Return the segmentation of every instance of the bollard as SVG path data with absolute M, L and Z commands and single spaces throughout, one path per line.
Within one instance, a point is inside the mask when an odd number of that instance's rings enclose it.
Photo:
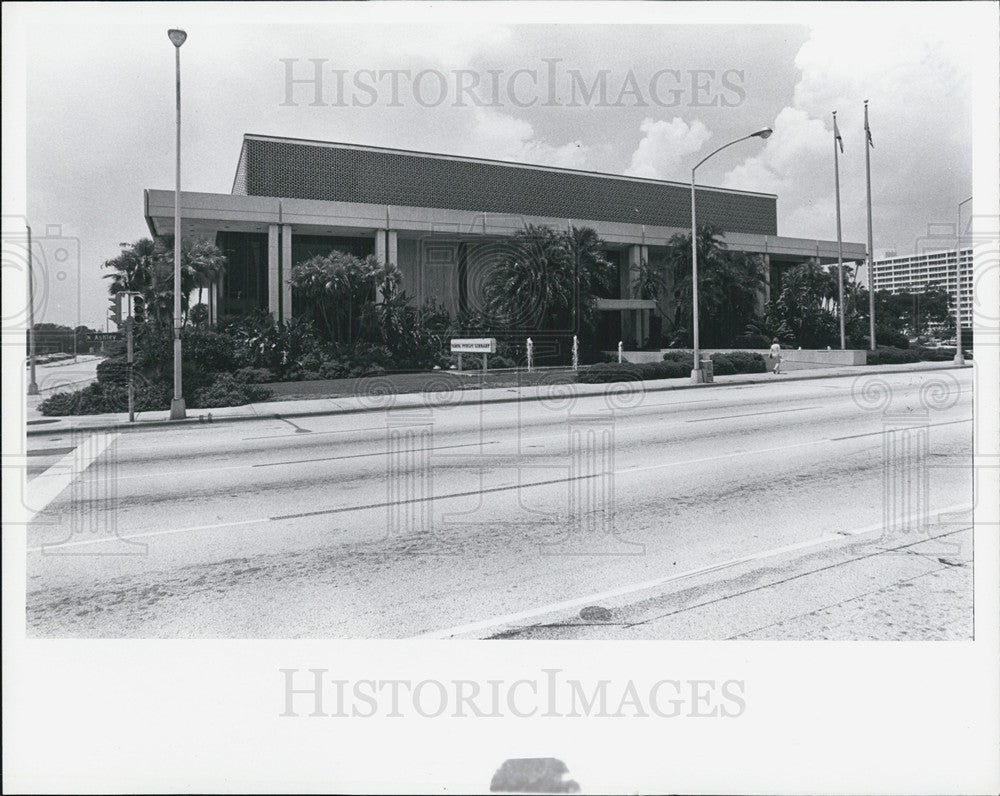
M 621 364 L 623 359 L 623 342 L 619 340 L 618 347 L 618 363 Z

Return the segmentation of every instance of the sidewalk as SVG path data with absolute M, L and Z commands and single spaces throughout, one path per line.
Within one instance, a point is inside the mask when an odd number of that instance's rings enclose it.
M 687 378 L 601 384 L 555 384 L 527 387 L 506 387 L 397 394 L 391 392 L 391 385 L 383 378 L 374 378 L 363 383 L 369 392 L 345 397 L 277 401 L 211 409 L 189 409 L 185 420 L 169 420 L 169 410 L 137 413 L 135 423 L 129 423 L 127 412 L 80 416 L 46 417 L 37 411 L 39 398 L 29 398 L 27 413 L 28 435 L 41 435 L 69 429 L 110 430 L 118 431 L 161 428 L 208 423 L 348 414 L 393 409 L 416 409 L 542 400 L 563 400 L 568 393 L 577 396 L 606 395 L 609 407 L 618 408 L 638 405 L 637 397 L 645 393 L 692 389 L 708 389 L 728 385 L 765 384 L 850 376 L 870 376 L 882 373 L 919 372 L 957 369 L 953 362 L 923 362 L 903 365 L 857 366 L 803 370 L 777 375 L 765 373 L 716 376 L 714 384 L 692 384 Z

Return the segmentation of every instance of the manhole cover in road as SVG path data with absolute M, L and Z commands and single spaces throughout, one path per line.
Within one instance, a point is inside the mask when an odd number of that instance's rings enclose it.
M 604 622 L 611 621 L 612 617 L 611 612 L 606 608 L 599 606 L 589 606 L 584 608 L 580 612 L 580 618 L 587 621 L 600 621 Z

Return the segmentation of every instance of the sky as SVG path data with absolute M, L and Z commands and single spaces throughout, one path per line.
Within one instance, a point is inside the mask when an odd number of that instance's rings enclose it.
M 353 21 L 323 5 L 261 24 L 254 5 L 223 17 L 183 5 L 167 20 L 163 6 L 147 12 L 76 16 L 54 7 L 26 29 L 27 210 L 35 235 L 79 247 L 80 321 L 92 326 L 103 324 L 107 296 L 100 265 L 119 252 L 119 244 L 148 235 L 142 211 L 143 188 L 174 188 L 174 53 L 165 28 L 185 27 L 189 38 L 181 50 L 183 190 L 229 193 L 244 132 L 422 150 L 685 181 L 693 164 L 719 145 L 768 125 L 775 130 L 770 139 L 743 141 L 716 156 L 698 170 L 699 183 L 778 194 L 779 235 L 836 240 L 832 115 L 836 108 L 845 150 L 840 160 L 844 241 L 866 242 L 863 101 L 870 100 L 874 247 L 876 254 L 926 249 L 929 225 L 954 223 L 956 203 L 971 193 L 972 163 L 970 27 L 940 11 L 933 17 L 874 13 L 860 3 L 815 21 L 800 13 L 794 24 L 683 24 L 684 14 L 661 12 L 659 24 L 637 24 L 605 14 L 614 24 L 525 24 L 513 13 L 482 18 L 427 13 L 426 19 Z M 76 277 L 49 280 L 41 321 L 76 323 Z M 317 63 L 321 71 L 320 103 L 314 82 L 287 83 L 314 78 Z

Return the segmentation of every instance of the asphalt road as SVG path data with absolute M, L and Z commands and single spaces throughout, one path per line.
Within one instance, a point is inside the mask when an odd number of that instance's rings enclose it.
M 33 509 L 43 508 L 27 530 L 27 623 L 29 636 L 290 638 L 531 637 L 538 627 L 562 626 L 560 637 L 582 637 L 609 614 L 662 603 L 693 584 L 718 594 L 719 605 L 761 567 L 793 578 L 823 555 L 831 606 L 849 588 L 861 547 L 866 579 L 887 586 L 915 576 L 885 551 L 934 535 L 920 512 L 972 505 L 972 372 L 963 370 L 835 378 L 685 391 L 572 398 L 571 387 L 554 387 L 551 400 L 481 406 L 448 407 L 448 393 L 431 395 L 428 409 L 104 433 L 57 434 L 30 438 L 34 461 L 52 465 L 28 484 Z M 632 623 L 629 637 L 734 638 L 767 624 L 769 637 L 822 638 L 826 630 L 802 617 L 827 605 L 799 578 L 801 589 L 762 589 L 723 622 Z M 853 620 L 824 618 L 837 638 L 866 638 L 880 598 L 870 596 Z M 962 628 L 971 628 L 970 585 L 933 592 Z M 896 626 L 899 638 L 938 637 L 948 629 L 932 621 L 918 627 Z

